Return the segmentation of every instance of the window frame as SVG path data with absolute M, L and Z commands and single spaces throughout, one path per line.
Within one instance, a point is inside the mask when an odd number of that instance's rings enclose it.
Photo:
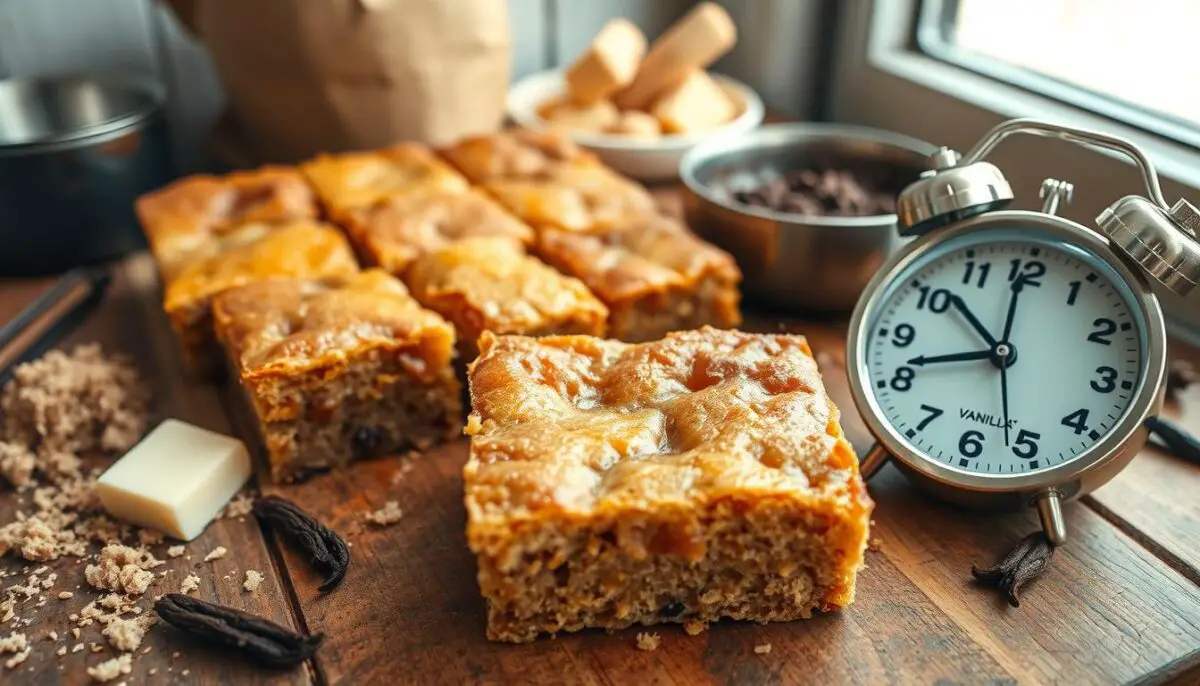
M 843 0 L 839 5 L 837 43 L 826 113 L 833 120 L 886 129 L 963 151 L 971 148 L 988 129 L 1010 118 L 1031 117 L 1083 128 L 1100 130 L 1129 139 L 1143 149 L 1156 166 L 1167 202 L 1184 197 L 1200 205 L 1200 150 L 1134 126 L 942 60 L 925 53 L 917 43 L 921 0 Z M 1089 149 L 1046 139 L 1014 137 L 1004 143 L 988 158 L 1003 170 L 1017 194 L 1016 207 L 1037 208 L 1037 190 L 1046 175 L 1074 182 L 1077 199 L 1061 214 L 1088 227 L 1102 209 L 1125 195 L 1144 193 L 1142 178 L 1133 164 L 1112 152 Z M 1200 343 L 1200 288 L 1184 299 L 1156 288 L 1170 322 L 1172 334 Z
M 1103 117 L 1113 123 L 1128 125 L 1160 137 L 1200 149 L 1200 126 L 1165 113 L 1153 111 L 1077 85 L 1073 83 L 961 49 L 948 40 L 949 26 L 961 0 L 921 0 L 916 18 L 915 45 L 921 52 L 936 59 L 1037 95 L 1043 96 Z

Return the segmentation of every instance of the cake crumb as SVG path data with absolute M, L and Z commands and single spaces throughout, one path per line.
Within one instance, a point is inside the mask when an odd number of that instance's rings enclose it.
M 201 580 L 196 574 L 190 574 L 182 581 L 179 591 L 180 593 L 185 594 L 192 592 L 198 588 Z
M 183 555 L 185 550 L 185 545 L 175 545 L 177 546 L 172 546 L 167 549 L 167 553 L 168 557 L 173 558 L 179 557 Z
M 154 580 L 154 575 L 149 569 L 161 563 L 148 552 L 141 551 L 119 544 L 109 544 L 103 548 L 95 565 L 88 565 L 85 571 L 85 578 L 93 588 L 116 591 L 131 595 L 142 595 Z
M 239 518 L 244 517 L 251 513 L 255 499 L 250 495 L 243 493 L 237 493 L 223 509 L 220 518 Z
M 636 639 L 638 649 L 644 651 L 654 651 L 659 647 L 661 640 L 660 634 L 654 633 L 642 632 L 637 634 Z
M 869 538 L 867 546 L 869 550 L 873 552 L 877 552 L 881 550 L 882 544 L 882 539 L 875 537 Z
M 132 670 L 132 656 L 127 653 L 98 664 L 92 667 L 87 667 L 87 673 L 95 682 L 107 682 L 117 678 L 120 676 L 129 674 Z
M 81 642 L 76 644 L 72 647 L 71 652 L 72 654 L 80 652 L 85 649 L 85 645 Z
M 67 647 L 65 645 L 59 647 L 56 652 L 56 655 L 61 656 L 65 656 L 68 651 Z
M 10 632 L 9 636 L 5 638 L 0 638 L 0 653 L 18 653 L 26 649 L 28 645 L 28 639 L 24 633 Z
M 218 546 L 208 553 L 203 560 L 205 562 L 209 562 L 223 558 L 227 553 L 227 549 L 222 546 Z
M 243 586 L 245 590 L 252 593 L 255 592 L 261 583 L 265 578 L 263 574 L 255 570 L 246 570 Z
M 157 674 L 158 672 L 158 668 L 150 668 L 147 673 L 149 676 L 153 676 Z
M 707 629 L 707 624 L 704 622 L 696 620 L 689 620 L 684 622 L 683 627 L 686 633 L 691 636 L 696 636 L 703 632 Z
M 760 655 L 766 655 L 771 652 L 772 646 L 769 642 L 764 644 L 756 645 L 754 648 L 754 653 Z
M 396 501 L 388 500 L 383 508 L 374 511 L 365 515 L 364 519 L 369 522 L 379 526 L 388 526 L 397 522 L 404 516 Z
M 28 658 L 32 651 L 32 647 L 27 647 L 23 650 L 15 654 L 9 659 L 5 661 L 4 666 L 8 669 L 12 669 L 21 664 Z
M 81 632 L 79 628 L 73 628 L 72 630 L 72 634 L 75 639 L 79 639 Z
M 110 643 L 117 650 L 126 652 L 133 651 L 140 647 L 146 632 L 153 621 L 153 615 L 137 616 L 133 619 L 111 618 L 101 633 L 108 638 Z
M 59 593 L 57 597 L 61 600 L 71 599 L 75 595 L 70 591 L 64 591 Z

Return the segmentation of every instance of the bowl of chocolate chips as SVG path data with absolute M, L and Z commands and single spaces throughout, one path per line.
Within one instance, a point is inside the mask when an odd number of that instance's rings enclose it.
M 689 151 L 681 161 L 680 176 L 685 185 L 688 222 L 702 236 L 733 254 L 744 274 L 743 290 L 749 300 L 799 313 L 851 311 L 877 268 L 905 242 L 896 231 L 895 198 L 906 185 L 918 179 L 935 145 L 887 131 L 843 124 L 804 123 L 767 125 L 742 134 L 711 138 Z

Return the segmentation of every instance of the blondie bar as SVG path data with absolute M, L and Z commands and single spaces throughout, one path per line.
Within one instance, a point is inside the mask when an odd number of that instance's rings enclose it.
M 312 192 L 298 171 L 288 167 L 266 166 L 254 170 L 231 173 L 225 176 L 199 175 L 187 177 L 137 198 L 135 209 L 164 281 L 168 280 L 181 265 L 219 252 L 222 236 L 249 223 L 276 224 L 316 217 L 317 208 Z
M 468 544 L 477 556 L 479 583 L 488 608 L 489 639 L 528 642 L 540 634 L 594 627 L 616 629 L 639 623 L 709 623 L 725 617 L 763 622 L 791 620 L 846 606 L 854 599 L 857 571 L 862 567 L 873 505 L 860 478 L 856 456 L 841 432 L 838 410 L 828 396 L 805 338 L 791 335 L 756 335 L 707 327 L 636 345 L 582 336 L 535 338 L 484 334 L 479 358 L 470 366 L 470 458 L 464 470 Z
M 370 207 L 350 211 L 345 223 L 345 229 L 365 263 L 380 266 L 394 274 L 402 275 L 412 261 L 429 252 L 468 237 L 500 236 L 509 237 L 528 245 L 534 241 L 534 231 L 479 191 L 458 192 L 436 188 L 424 188 L 382 201 Z
M 545 176 L 555 168 L 562 166 L 600 166 L 599 158 L 580 147 L 567 136 L 559 132 L 510 129 L 490 134 L 467 137 L 439 152 L 474 184 L 481 184 L 498 180 L 533 179 Z
M 478 337 L 485 331 L 534 335 L 581 333 L 600 336 L 604 330 L 607 310 L 579 280 L 564 275 L 527 254 L 519 242 L 508 238 L 491 237 L 464 239 L 432 252 L 416 260 L 408 270 L 406 280 L 414 296 L 423 305 L 439 313 L 456 326 L 463 362 L 474 360 Z
M 269 458 L 272 479 L 279 481 L 319 468 L 344 465 L 351 460 L 412 448 L 422 448 L 456 435 L 461 425 L 461 388 L 452 368 L 455 334 L 448 322 L 417 304 L 400 281 L 380 270 L 371 270 L 336 279 L 276 279 L 229 290 L 217 297 L 213 305 L 215 329 L 256 416 Z
M 450 192 L 465 192 L 469 186 L 467 180 L 434 154 L 430 149 L 416 143 L 401 143 L 381 150 L 320 155 L 301 165 L 301 170 L 315 189 L 327 215 L 339 222 L 345 221 L 351 211 L 368 208 L 380 202 L 416 189 L 438 189 Z
M 564 273 L 582 280 L 609 308 L 608 337 L 630 342 L 655 340 L 670 332 L 710 325 L 721 329 L 740 325 L 739 292 L 740 272 L 731 256 L 696 237 L 679 222 L 660 215 L 646 214 L 628 220 L 615 227 L 591 234 L 546 229 L 539 235 L 538 250 L 541 257 Z
M 186 368 L 195 376 L 211 376 L 221 369 L 221 357 L 212 331 L 211 308 L 212 298 L 227 289 L 270 278 L 289 277 L 324 277 L 351 274 L 359 270 L 349 243 L 335 227 L 310 221 L 299 221 L 283 225 L 249 224 L 207 239 L 204 248 L 193 252 L 190 260 L 182 260 L 164 274 L 164 309 L 181 342 Z

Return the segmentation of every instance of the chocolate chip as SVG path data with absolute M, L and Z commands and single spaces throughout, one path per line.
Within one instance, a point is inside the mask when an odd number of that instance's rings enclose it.
M 739 203 L 794 214 L 822 216 L 871 216 L 895 213 L 895 191 L 885 189 L 902 187 L 903 181 L 896 170 L 868 168 L 861 170 L 818 165 L 813 168 L 800 169 L 769 177 L 760 174 L 757 185 L 749 188 L 743 187 L 730 191 L 730 196 Z
M 676 617 L 684 613 L 687 607 L 681 602 L 674 602 L 662 607 L 659 611 L 660 616 L 667 617 Z

